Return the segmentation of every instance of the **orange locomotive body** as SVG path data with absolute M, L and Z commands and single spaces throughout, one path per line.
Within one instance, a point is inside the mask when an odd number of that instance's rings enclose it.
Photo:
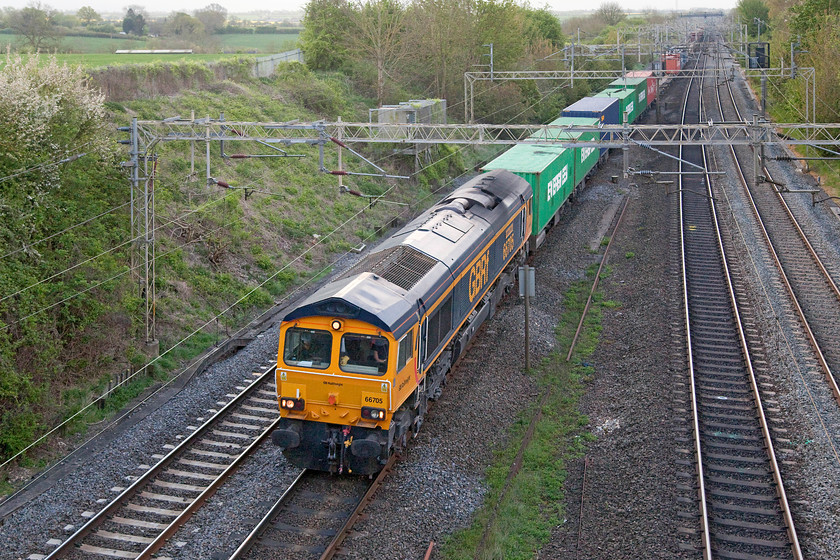
M 345 274 L 321 288 L 288 312 L 281 323 L 276 383 L 282 423 L 271 437 L 292 464 L 324 471 L 372 474 L 379 471 L 393 452 L 399 450 L 423 422 L 428 403 L 439 396 L 448 371 L 484 320 L 492 315 L 506 288 L 513 284 L 515 265 L 523 260 L 531 222 L 532 190 L 526 181 L 502 169 L 476 177 L 405 226 Z

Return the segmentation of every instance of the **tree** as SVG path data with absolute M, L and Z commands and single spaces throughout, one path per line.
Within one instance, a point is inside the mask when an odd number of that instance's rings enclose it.
M 126 234 L 118 213 L 95 221 L 35 248 L 25 244 L 60 232 L 78 221 L 81 215 L 95 215 L 125 199 L 115 163 L 107 156 L 114 149 L 104 108 L 104 95 L 89 88 L 84 69 L 58 64 L 54 57 L 33 56 L 23 61 L 21 57 L 9 57 L 0 72 L 0 178 L 0 245 L 5 253 L 18 248 L 22 251 L 0 258 L 0 292 L 10 294 L 67 267 L 69 260 L 91 257 Z M 0 456 L 7 457 L 33 440 L 40 426 L 53 419 L 44 417 L 45 404 L 58 401 L 69 377 L 79 375 L 85 360 L 70 361 L 70 356 L 81 349 L 105 348 L 104 339 L 113 335 L 104 324 L 91 325 L 102 312 L 95 291 L 81 293 L 92 273 L 101 271 L 106 278 L 118 272 L 119 264 L 93 259 L 89 264 L 41 285 L 37 290 L 0 302 L 0 417 Z M 48 306 L 70 295 L 78 296 L 53 309 Z M 104 356 L 94 349 L 92 360 L 101 365 Z
M 411 12 L 408 18 L 410 25 L 407 40 L 413 56 L 412 63 L 416 82 L 422 87 L 431 89 L 435 96 L 452 100 L 460 97 L 463 89 L 463 72 L 473 69 L 477 54 L 483 51 L 478 38 L 472 0 L 415 0 L 411 7 Z
M 739 0 L 736 10 L 743 22 L 748 25 L 748 34 L 757 36 L 758 32 L 758 25 L 756 18 L 763 22 L 761 25 L 762 32 L 766 31 L 769 23 L 769 6 L 762 0 Z
M 225 26 L 228 14 L 227 10 L 219 4 L 213 3 L 202 9 L 194 12 L 194 17 L 200 21 L 203 25 L 206 33 L 214 33 Z
M 54 23 L 55 11 L 46 6 L 37 3 L 20 10 L 11 12 L 8 19 L 9 27 L 22 37 L 25 43 L 34 52 L 38 52 L 42 49 L 56 46 L 60 37 L 60 33 Z
M 537 10 L 529 9 L 525 9 L 525 32 L 530 44 L 533 44 L 541 40 L 546 40 L 550 42 L 553 47 L 557 49 L 562 48 L 565 42 L 561 24 L 557 17 L 550 13 L 546 8 Z
M 601 4 L 596 13 L 597 17 L 607 26 L 615 25 L 622 21 L 626 17 L 620 4 L 616 2 L 606 2 Z
M 352 28 L 347 35 L 348 50 L 352 53 L 369 60 L 374 64 L 377 74 L 376 94 L 378 103 L 383 104 L 386 78 L 394 68 L 408 54 L 403 39 L 405 31 L 404 27 L 406 12 L 398 0 L 368 0 L 363 4 L 355 5 L 349 13 Z
M 313 69 L 322 70 L 333 70 L 339 68 L 347 59 L 347 51 L 344 45 L 344 38 L 349 25 L 348 5 L 346 0 L 310 0 L 305 9 L 304 28 L 299 39 L 307 66 Z
M 86 27 L 92 23 L 102 21 L 102 17 L 90 6 L 84 6 L 78 10 L 76 14 L 82 25 L 82 26 Z
M 473 46 L 474 50 L 487 54 L 485 44 L 494 44 L 494 68 L 501 70 L 513 68 L 525 53 L 528 41 L 525 31 L 525 13 L 513 0 L 479 0 L 474 4 L 475 26 L 477 34 L 477 42 Z M 489 61 L 487 57 L 483 57 L 485 63 Z
M 138 35 L 143 35 L 146 24 L 145 18 L 143 14 L 135 11 L 134 8 L 129 8 L 123 20 L 122 28 L 125 33 Z
M 204 25 L 196 18 L 182 12 L 178 12 L 173 15 L 168 17 L 164 25 L 164 34 L 171 36 L 192 36 L 204 34 Z
M 790 27 L 792 32 L 807 36 L 813 31 L 815 27 L 820 27 L 825 23 L 830 20 L 829 16 L 840 14 L 840 3 L 830 0 L 805 0 L 802 2 L 790 7 L 790 11 L 793 15 L 790 21 Z

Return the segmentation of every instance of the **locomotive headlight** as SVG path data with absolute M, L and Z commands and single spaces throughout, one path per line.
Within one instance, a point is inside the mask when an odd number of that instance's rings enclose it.
M 280 403 L 280 407 L 284 409 L 291 410 L 304 410 L 305 406 L 305 401 L 302 399 L 285 398 L 281 398 Z
M 384 420 L 386 414 L 385 410 L 376 408 L 368 407 L 362 407 L 361 412 L 362 418 L 374 420 Z
M 331 326 L 333 330 L 337 331 L 341 330 L 342 326 L 342 322 L 338 320 L 334 320 L 331 322 Z

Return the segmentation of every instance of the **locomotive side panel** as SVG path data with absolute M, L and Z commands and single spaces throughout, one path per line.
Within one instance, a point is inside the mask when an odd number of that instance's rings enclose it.
M 342 473 L 371 474 L 379 471 L 393 450 L 402 446 L 410 432 L 416 432 L 423 418 L 428 398 L 437 396 L 429 385 L 427 371 L 445 375 L 453 359 L 454 341 L 464 340 L 465 330 L 474 329 L 490 314 L 477 315 L 475 308 L 487 309 L 485 297 L 506 263 L 510 262 L 525 242 L 530 221 L 531 192 L 528 184 L 505 170 L 475 178 L 397 233 L 340 278 L 327 284 L 288 312 L 280 325 L 281 343 L 278 355 L 277 392 L 282 421 L 272 437 L 289 461 L 298 466 Z M 426 354 L 426 372 L 417 371 Z M 428 349 L 434 344 L 436 363 Z
M 523 203 L 505 223 L 492 229 L 495 234 L 484 244 L 473 250 L 471 261 L 465 258 L 455 282 L 437 299 L 424 318 L 427 327 L 421 335 L 424 339 L 422 344 L 426 351 L 421 367 L 424 373 L 453 340 L 472 312 L 477 307 L 503 271 L 523 245 L 530 230 L 530 214 L 527 210 L 527 204 Z M 457 359 L 462 348 L 458 347 L 452 360 Z

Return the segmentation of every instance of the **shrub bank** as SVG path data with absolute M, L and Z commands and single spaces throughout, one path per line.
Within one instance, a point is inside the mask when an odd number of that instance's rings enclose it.
M 100 89 L 105 95 L 107 100 L 116 102 L 161 96 L 172 96 L 187 90 L 203 90 L 226 80 L 238 82 L 253 80 L 251 72 L 255 62 L 254 57 L 243 56 L 210 64 L 186 61 L 168 62 L 157 62 L 110 67 L 90 72 L 91 84 Z

